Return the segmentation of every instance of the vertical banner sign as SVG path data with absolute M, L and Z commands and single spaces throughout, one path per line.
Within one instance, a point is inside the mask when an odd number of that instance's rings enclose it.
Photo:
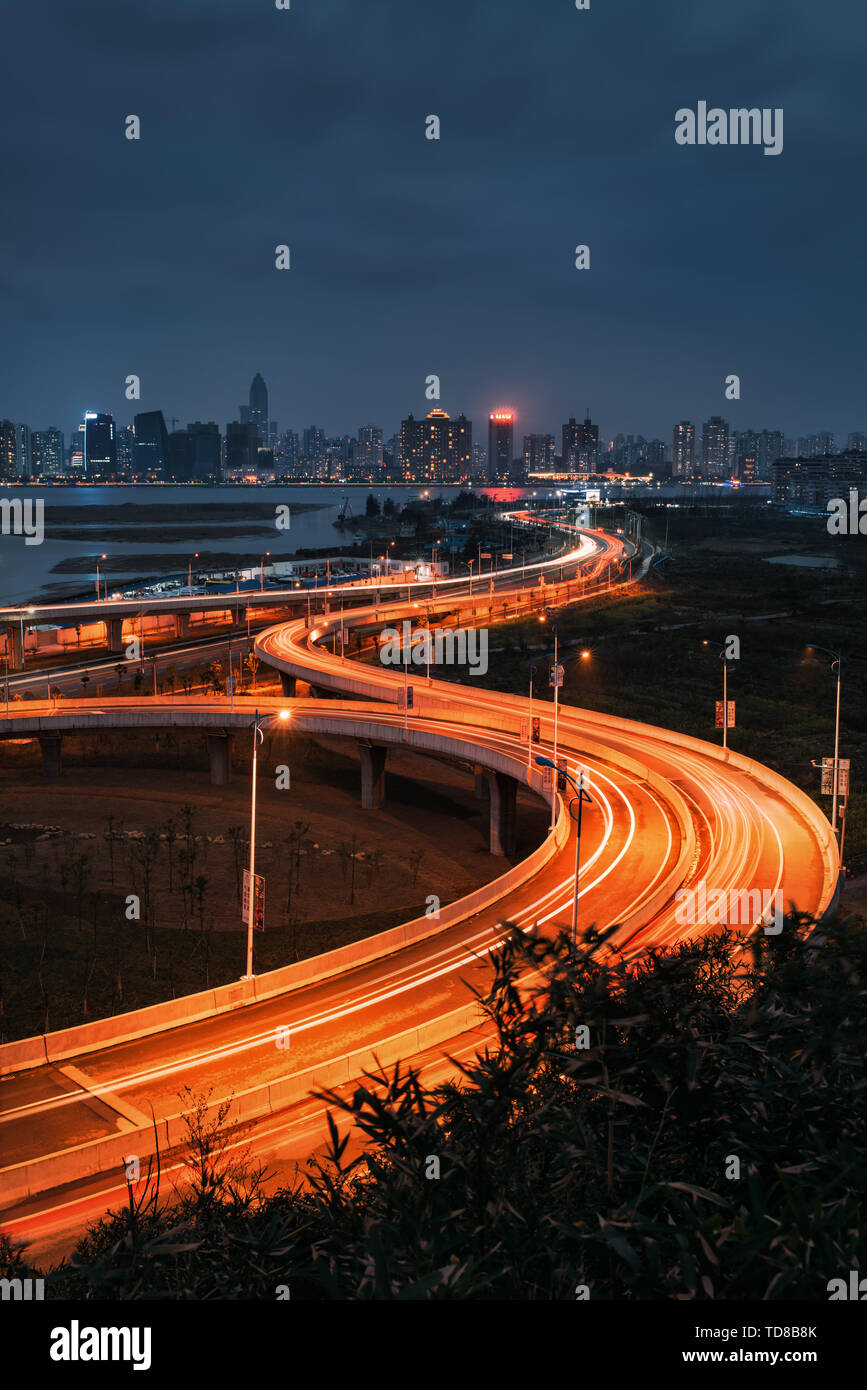
M 715 708 L 716 714 L 715 723 L 715 727 L 720 729 L 724 727 L 724 719 L 723 701 L 715 701 Z M 727 718 L 725 727 L 730 728 L 735 728 L 735 701 L 727 701 Z
M 833 758 L 822 758 L 822 767 L 821 794 L 831 795 L 833 791 L 833 774 L 834 762 Z
M 263 875 L 255 874 L 255 898 L 253 920 L 254 929 L 264 931 L 265 898 L 265 880 Z M 242 912 L 242 921 L 246 925 L 249 919 L 250 897 L 250 878 L 249 869 L 244 868 L 243 877 Z
M 565 791 L 567 787 L 567 779 L 566 775 L 567 769 L 567 763 L 565 758 L 558 757 L 557 784 L 558 790 Z
M 533 743 L 540 743 L 540 717 L 534 717 L 532 723 L 532 739 Z
M 520 736 L 521 741 L 525 741 L 529 738 L 530 726 L 529 721 L 526 717 L 521 719 Z
M 735 701 L 727 701 L 728 706 L 727 713 L 727 728 L 735 728 Z
M 838 765 L 838 794 L 844 798 L 848 798 L 849 792 L 850 770 L 850 759 L 840 759 Z
M 552 666 L 549 675 L 549 687 L 562 687 L 564 682 L 564 667 L 561 663 L 556 666 Z

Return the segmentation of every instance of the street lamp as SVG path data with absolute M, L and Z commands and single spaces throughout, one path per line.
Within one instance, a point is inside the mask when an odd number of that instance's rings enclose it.
M 583 787 L 585 774 L 582 768 L 577 784 L 568 771 L 563 770 L 563 775 L 577 794 L 568 804 L 569 814 L 576 823 L 576 843 L 572 929 L 572 946 L 577 946 L 578 909 L 581 835 L 583 805 L 585 801 L 592 803 L 592 799 Z M 537 764 L 552 768 L 558 777 L 561 771 L 554 762 L 541 755 L 537 755 L 535 760 Z M 576 799 L 578 803 L 578 811 L 576 816 L 572 808 Z M 557 787 L 557 782 L 555 776 L 555 792 Z
M 251 728 L 253 732 L 253 756 L 252 760 L 249 883 L 247 933 L 246 972 L 242 980 L 253 980 L 253 929 L 256 894 L 255 889 L 255 839 L 256 817 L 257 767 L 258 746 L 264 741 L 263 727 L 272 727 L 278 720 L 284 722 L 290 718 L 290 710 L 282 709 L 278 714 L 261 718 L 257 709 Z
M 260 565 L 260 592 L 264 592 L 264 562 L 265 558 L 270 557 L 270 552 L 266 551 L 261 560 Z
M 839 771 L 839 744 L 842 666 L 842 651 L 835 651 L 812 643 L 807 646 L 807 651 L 820 651 L 832 657 L 831 671 L 836 673 L 837 681 L 835 727 L 835 738 L 832 795 L 832 830 L 836 838 L 837 830 L 837 806 Z
M 188 564 L 188 589 L 191 593 L 191 559 Z M 199 558 L 199 553 L 197 551 L 192 558 Z
M 702 645 L 707 646 L 712 646 L 719 649 L 720 657 L 723 663 L 723 748 L 727 750 L 727 732 L 729 727 L 727 693 L 727 671 L 729 659 L 726 647 L 722 644 L 704 639 Z
M 531 765 L 532 759 L 533 731 L 533 700 L 535 667 L 544 658 L 537 658 L 529 663 L 530 678 L 529 697 L 529 723 L 528 742 L 527 763 L 528 769 Z
M 96 562 L 96 586 L 97 602 L 100 602 L 100 581 L 99 560 L 104 560 L 107 558 L 107 554 L 102 554 Z M 107 586 L 106 588 L 106 599 L 107 597 Z
M 555 620 L 552 624 L 554 635 L 554 661 L 553 676 L 554 698 L 554 730 L 553 747 L 554 765 L 556 766 L 558 743 L 559 682 L 560 676 L 558 658 L 558 624 Z M 552 810 L 551 829 L 554 830 L 556 797 L 552 801 Z M 543 624 L 548 621 L 548 614 L 542 614 L 538 620 Z

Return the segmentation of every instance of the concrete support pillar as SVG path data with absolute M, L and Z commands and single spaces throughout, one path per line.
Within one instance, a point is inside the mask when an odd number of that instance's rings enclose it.
M 123 650 L 123 619 L 119 617 L 105 619 L 106 641 L 109 651 L 114 654 L 120 654 Z
M 231 609 L 231 618 L 233 627 L 238 628 L 245 624 L 246 618 L 246 610 L 242 607 L 236 607 Z
M 43 774 L 49 778 L 56 778 L 60 776 L 62 771 L 62 737 L 59 733 L 50 735 L 40 735 L 39 740 L 42 756 L 42 762 Z
M 280 676 L 283 697 L 294 698 L 296 695 L 296 677 L 288 673 L 281 671 Z
M 175 635 L 177 640 L 185 640 L 189 637 L 190 623 L 190 614 L 187 612 L 180 612 L 175 614 Z
M 482 765 L 474 764 L 474 795 L 479 800 L 486 800 L 488 796 L 488 774 Z
M 516 802 L 517 784 L 513 778 L 498 772 L 488 772 L 487 776 L 490 795 L 490 851 L 492 855 L 510 858 L 514 856 L 516 845 Z
M 210 767 L 210 781 L 212 785 L 219 786 L 228 784 L 231 779 L 231 734 L 225 730 L 213 733 L 209 732 L 207 736 Z
M 6 634 L 9 670 L 20 670 L 24 664 L 24 654 L 22 628 L 19 622 L 6 626 Z
M 387 747 L 360 741 L 359 745 L 361 765 L 361 798 L 362 808 L 366 810 L 376 810 L 382 806 L 385 796 L 385 771 Z

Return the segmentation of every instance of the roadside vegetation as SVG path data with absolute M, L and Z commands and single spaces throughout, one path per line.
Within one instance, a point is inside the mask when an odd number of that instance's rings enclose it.
M 333 1127 L 330 1151 L 308 1164 L 304 1182 L 266 1195 L 266 1173 L 229 1147 L 225 1110 L 187 1091 L 188 1181 L 172 1194 L 155 1164 L 130 1190 L 128 1204 L 90 1230 L 72 1257 L 50 1271 L 35 1271 L 5 1241 L 0 1258 L 3 1276 L 46 1274 L 46 1298 L 166 1299 L 468 1300 L 828 1299 L 827 1282 L 860 1267 L 867 1186 L 864 981 L 867 977 L 867 933 L 862 919 L 838 920 L 808 935 L 806 922 L 788 919 L 779 937 L 757 937 L 740 956 L 724 933 L 628 964 L 593 938 L 574 952 L 564 937 L 554 944 L 514 933 L 494 958 L 490 990 L 481 1002 L 497 1037 L 447 1084 L 430 1091 L 410 1068 L 372 1074 L 346 1099 L 325 1092 L 334 1112 L 349 1116 L 367 1151 L 350 1159 L 347 1135 Z M 544 977 L 531 996 L 517 982 L 530 966 Z

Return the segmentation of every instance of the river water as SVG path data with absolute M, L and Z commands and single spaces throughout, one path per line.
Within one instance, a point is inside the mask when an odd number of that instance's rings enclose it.
M 0 534 L 0 606 L 94 595 L 97 561 L 104 551 L 109 559 L 100 565 L 111 592 L 142 578 L 160 578 L 184 572 L 196 551 L 203 557 L 192 568 L 208 567 L 207 554 L 233 556 L 254 565 L 267 550 L 273 559 L 286 559 L 301 548 L 328 548 L 334 553 L 361 536 L 333 524 L 346 502 L 356 516 L 363 513 L 369 491 L 381 501 L 390 496 L 397 505 L 427 496 L 450 498 L 461 490 L 449 488 L 289 485 L 234 487 L 149 486 L 29 487 L 9 491 L 6 496 L 44 500 L 45 534 L 41 544 L 26 544 L 24 536 Z M 542 502 L 557 495 L 553 489 L 476 489 L 476 493 L 506 504 L 526 497 Z M 136 514 L 135 510 L 107 519 L 94 509 L 129 507 L 158 509 L 158 513 Z M 290 529 L 276 531 L 273 518 L 282 503 L 290 507 Z M 684 498 L 685 488 L 655 486 L 647 492 L 657 498 L 668 495 Z M 311 510 L 292 511 L 301 502 Z M 261 513 L 267 506 L 270 520 Z
M 297 549 L 326 548 L 334 552 L 364 536 L 334 525 L 345 501 L 355 515 L 363 514 L 369 491 L 381 501 L 390 495 L 398 508 L 407 501 L 427 496 L 451 498 L 460 488 L 380 487 L 308 486 L 204 487 L 174 486 L 30 487 L 8 491 L 7 496 L 44 501 L 44 538 L 40 544 L 27 544 L 23 535 L 0 535 L 0 605 L 95 595 L 96 562 L 104 552 L 109 560 L 100 566 L 110 592 L 143 577 L 159 578 L 184 571 L 197 550 L 203 561 L 192 561 L 194 574 L 209 554 L 234 555 L 251 564 L 269 550 L 273 559 L 289 558 Z M 153 513 L 104 518 L 95 509 L 102 507 L 159 508 L 158 519 Z M 525 492 L 516 490 L 488 490 L 489 494 L 505 502 L 526 495 L 544 498 L 543 490 Z M 281 503 L 290 507 L 290 529 L 277 531 L 272 520 Z M 264 504 L 270 510 L 270 522 L 260 512 Z M 302 503 L 311 510 L 292 510 Z M 248 515 L 254 506 L 260 515 Z

